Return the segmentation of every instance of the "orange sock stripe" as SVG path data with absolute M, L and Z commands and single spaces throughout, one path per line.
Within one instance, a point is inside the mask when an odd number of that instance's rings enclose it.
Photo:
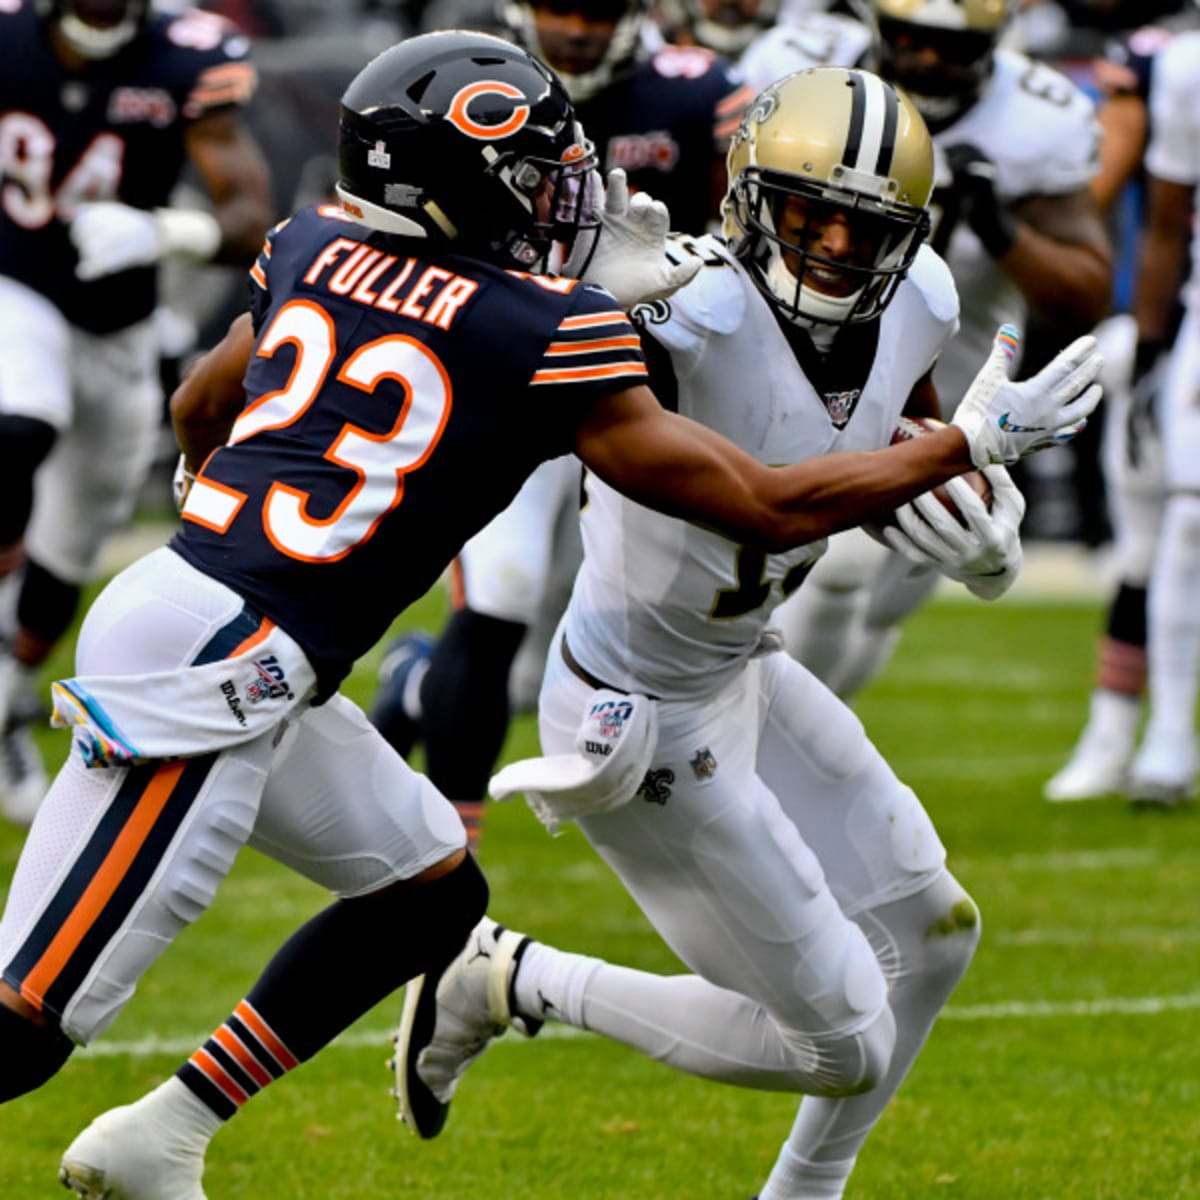
M 41 1012 L 45 995 L 102 913 L 127 873 L 165 807 L 185 768 L 185 761 L 179 760 L 162 764 L 155 772 L 97 872 L 39 960 L 27 974 L 21 985 L 21 996 Z
M 250 1097 L 204 1049 L 197 1049 L 189 1061 L 197 1069 L 233 1103 L 240 1108 Z
M 228 1027 L 223 1025 L 212 1036 L 222 1047 L 261 1088 L 267 1086 L 274 1078 L 259 1063 L 250 1050 L 244 1046 Z
M 299 1060 L 291 1053 L 254 1009 L 247 1001 L 242 1001 L 235 1010 L 235 1014 L 260 1041 L 267 1050 L 285 1070 L 291 1070 L 299 1065 Z

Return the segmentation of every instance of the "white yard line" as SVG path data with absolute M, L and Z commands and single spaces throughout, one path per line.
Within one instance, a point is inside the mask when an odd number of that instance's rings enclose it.
M 1028 1003 L 1016 1001 L 967 1006 L 949 1006 L 941 1013 L 942 1021 L 1022 1020 L 1071 1017 L 1152 1016 L 1200 1009 L 1200 992 L 1177 995 L 1119 998 L 1085 1001 L 1041 1002 Z M 152 1034 L 136 1040 L 103 1040 L 77 1052 L 83 1058 L 127 1057 L 141 1059 L 157 1056 L 187 1056 L 207 1038 L 207 1033 L 185 1038 Z M 376 1047 L 386 1054 L 392 1030 L 353 1030 L 336 1040 L 332 1046 L 347 1049 Z M 545 1027 L 537 1040 L 557 1040 L 599 1036 L 566 1025 L 552 1024 Z M 498 1045 L 522 1045 L 528 1039 L 513 1037 L 499 1040 Z

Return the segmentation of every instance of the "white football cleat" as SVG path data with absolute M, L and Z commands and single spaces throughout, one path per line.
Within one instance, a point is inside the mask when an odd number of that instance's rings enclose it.
M 0 811 L 7 820 L 23 828 L 29 827 L 49 788 L 49 780 L 39 751 L 34 741 L 29 724 L 12 724 L 0 734 Z
M 1160 732 L 1151 725 L 1146 729 L 1142 745 L 1130 765 L 1125 793 L 1134 804 L 1163 807 L 1173 807 L 1194 796 L 1196 791 L 1197 757 L 1195 736 L 1191 734 L 1179 735 Z
M 182 1083 L 174 1077 L 133 1104 L 115 1108 L 100 1115 L 75 1139 L 63 1156 L 58 1180 L 83 1200 L 207 1200 L 201 1184 L 208 1137 L 187 1126 L 187 1108 L 200 1105 Z M 212 1131 L 220 1124 L 217 1117 L 210 1116 Z M 184 1120 L 172 1119 L 182 1112 Z
M 440 974 L 428 973 L 407 983 L 400 1027 L 394 1037 L 395 1055 L 391 1063 L 395 1073 L 399 1116 L 417 1136 L 430 1140 L 442 1131 L 457 1084 L 469 1065 L 482 1054 L 492 1039 L 503 1034 L 511 1024 L 532 1037 L 543 1023 L 513 1014 L 511 984 L 520 958 L 531 939 L 484 917 L 471 933 L 463 950 Z
M 1050 802 L 1069 802 L 1091 800 L 1122 791 L 1127 780 L 1127 756 L 1115 752 L 1109 747 L 1099 746 L 1085 737 L 1079 742 L 1067 763 L 1044 784 L 1043 798 Z

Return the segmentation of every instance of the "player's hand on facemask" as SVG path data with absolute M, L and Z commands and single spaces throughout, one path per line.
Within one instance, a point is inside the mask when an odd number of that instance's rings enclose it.
M 167 255 L 177 255 L 198 262 L 209 261 L 217 252 L 222 240 L 221 229 L 215 217 L 201 210 L 167 208 L 144 210 L 113 201 L 97 201 L 78 205 L 70 224 L 70 237 L 78 252 L 77 277 L 86 282 L 136 267 L 151 265 Z
M 966 524 L 962 524 L 931 490 L 895 510 L 898 527 L 886 526 L 881 533 L 888 545 L 918 566 L 933 565 L 945 576 L 963 583 L 975 595 L 991 601 L 1009 589 L 1019 573 L 1023 558 L 1019 529 L 1026 508 L 1024 498 L 1002 466 L 990 466 L 982 469 L 993 491 L 990 510 L 963 477 L 952 479 L 944 487 Z
M 980 468 L 994 464 L 1011 464 L 1031 452 L 1068 441 L 1081 430 L 1102 396 L 1101 388 L 1095 381 L 1104 363 L 1094 336 L 1079 337 L 1034 376 L 1016 384 L 1007 375 L 1020 339 L 1014 327 L 1006 324 L 999 329 L 989 355 L 951 419 L 966 434 L 973 463 Z
M 622 308 L 627 310 L 640 303 L 667 298 L 690 281 L 703 265 L 697 257 L 674 263 L 666 254 L 670 219 L 667 206 L 644 193 L 630 195 L 625 171 L 617 168 L 608 173 L 601 228 L 593 246 L 576 244 L 562 272 L 603 287 L 615 297 Z

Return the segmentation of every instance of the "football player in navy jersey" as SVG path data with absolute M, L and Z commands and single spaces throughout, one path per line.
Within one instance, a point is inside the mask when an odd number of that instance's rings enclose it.
M 0 0 L 0 467 L 0 574 L 10 602 L 19 585 L 15 629 L 5 628 L 0 664 L 0 807 L 8 818 L 27 825 L 47 783 L 28 726 L 38 710 L 32 679 L 75 615 L 81 585 L 91 577 L 104 540 L 128 519 L 150 464 L 162 417 L 155 332 L 156 264 L 166 256 L 250 264 L 271 219 L 268 172 L 255 143 L 238 115 L 257 83 L 246 40 L 216 15 L 181 7 L 170 15 L 152 13 L 146 0 Z M 211 212 L 170 207 L 170 195 L 187 163 L 194 166 L 214 200 Z
M 243 1001 L 171 1079 L 134 1104 L 100 1115 L 65 1152 L 60 1178 L 89 1200 L 201 1200 L 206 1143 L 250 1097 L 304 1061 L 404 981 L 450 962 L 486 909 L 487 888 L 452 805 L 408 766 L 337 687 L 356 657 L 436 578 L 459 543 L 506 504 L 537 461 L 572 449 L 597 477 L 646 504 L 768 549 L 793 546 L 882 513 L 974 465 L 1013 458 L 1077 427 L 1096 402 L 1093 359 L 1052 388 L 1014 390 L 998 378 L 966 399 L 953 427 L 877 453 L 849 453 L 769 469 L 717 434 L 660 406 L 649 388 L 639 341 L 622 310 L 638 295 L 666 297 L 699 269 L 665 255 L 665 212 L 605 197 L 566 91 L 550 71 L 518 47 L 478 33 L 446 32 L 411 39 L 377 57 L 348 87 L 340 123 L 340 206 L 302 211 L 274 230 L 253 270 L 254 306 L 189 374 L 171 402 L 191 481 L 176 539 L 119 574 L 92 605 L 80 634 L 75 675 L 54 685 L 56 720 L 73 728 L 74 744 L 24 844 L 0 927 L 0 1103 L 37 1088 L 115 1019 L 151 962 L 206 906 L 247 842 L 327 888 L 337 899 L 287 941 Z M 557 247 L 566 274 L 543 273 Z
M 422 635 L 403 635 L 383 658 L 380 690 L 371 718 L 402 754 L 421 740 L 430 777 L 455 802 L 475 840 L 481 828 L 486 784 L 506 735 L 511 708 L 537 692 L 519 681 L 540 679 L 549 636 L 563 608 L 580 553 L 578 525 L 582 470 L 570 455 L 539 467 L 510 507 L 466 545 L 454 565 L 452 593 L 454 611 L 436 646 Z M 751 94 L 717 55 L 701 47 L 647 46 L 652 29 L 643 0 L 519 0 L 504 9 L 511 37 L 554 67 L 568 90 L 604 170 L 623 169 L 632 187 L 666 204 L 674 229 L 699 235 L 717 215 L 725 184 L 724 154 Z

